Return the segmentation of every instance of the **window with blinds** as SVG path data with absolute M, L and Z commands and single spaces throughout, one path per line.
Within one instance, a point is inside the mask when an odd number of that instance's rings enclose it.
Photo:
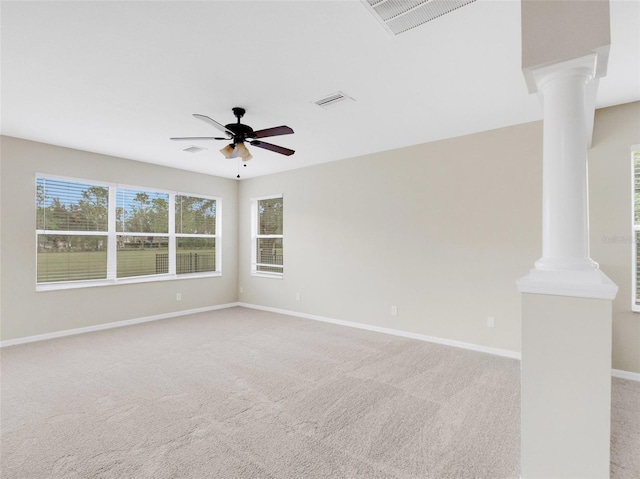
M 640 246 L 638 242 L 640 241 L 640 144 L 632 153 L 633 170 L 634 174 L 633 189 L 633 278 L 633 299 L 632 310 L 640 312 Z
M 168 262 L 157 261 L 158 255 L 169 255 L 169 217 L 168 213 L 169 197 L 167 193 L 128 189 L 116 189 L 116 196 L 117 266 L 116 270 L 118 278 L 137 276 L 144 276 L 169 273 Z
M 216 223 L 217 203 L 216 199 L 184 195 L 175 195 L 175 221 L 176 249 L 176 274 L 200 273 L 210 271 L 216 271 Z
M 251 199 L 252 209 L 252 274 L 263 276 L 282 277 L 283 273 L 283 197 L 281 195 L 269 197 Z
M 108 187 L 95 184 L 75 182 L 50 178 L 36 178 L 36 209 L 37 283 L 44 283 L 103 279 L 107 279 L 108 198 L 109 192 Z
M 36 202 L 37 290 L 43 290 L 172 278 L 186 275 L 207 276 L 220 274 L 220 248 L 217 243 L 220 238 L 220 198 L 159 191 L 143 188 L 121 187 L 117 185 L 39 175 L 36 179 Z

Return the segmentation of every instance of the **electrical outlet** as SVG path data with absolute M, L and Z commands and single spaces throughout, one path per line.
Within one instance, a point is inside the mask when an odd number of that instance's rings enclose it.
M 181 301 L 182 298 L 181 293 L 176 293 L 176 301 Z
M 487 317 L 487 327 L 490 328 L 495 328 L 495 318 L 493 317 Z
M 301 301 L 301 294 L 302 293 L 298 292 L 296 294 L 296 301 Z
M 398 312 L 398 310 L 397 306 L 393 305 L 395 306 L 391 306 L 391 315 L 396 316 L 397 316 Z

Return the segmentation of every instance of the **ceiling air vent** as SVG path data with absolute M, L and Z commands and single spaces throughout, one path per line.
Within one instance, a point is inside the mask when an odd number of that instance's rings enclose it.
M 314 102 L 317 105 L 323 108 L 329 108 L 335 106 L 340 103 L 347 101 L 352 103 L 354 100 L 353 98 L 345 94 L 344 92 L 338 91 Z
M 206 150 L 206 148 L 204 148 L 196 146 L 190 146 L 186 148 L 181 151 L 192 153 L 195 153 Z
M 362 0 L 365 5 L 384 26 L 388 31 L 394 35 L 398 35 L 471 3 L 476 0 Z

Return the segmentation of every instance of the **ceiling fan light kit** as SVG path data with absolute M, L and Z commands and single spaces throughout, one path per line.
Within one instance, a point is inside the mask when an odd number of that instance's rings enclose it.
M 230 141 L 230 143 L 219 151 L 228 159 L 240 157 L 244 162 L 251 160 L 253 157 L 244 142 L 248 141 L 251 145 L 287 156 L 293 155 L 296 151 L 259 140 L 257 139 L 267 137 L 285 135 L 295 133 L 292 129 L 285 125 L 255 131 L 249 126 L 241 123 L 240 120 L 246 112 L 245 108 L 235 107 L 232 110 L 237 122 L 224 125 L 205 115 L 199 114 L 193 114 L 193 116 L 213 126 L 220 131 L 226 134 L 226 137 L 173 137 L 170 139 L 179 141 L 186 140 L 190 141 L 197 140 L 219 140 Z
M 236 148 L 236 152 L 239 157 L 244 161 L 248 161 L 253 158 L 251 154 L 247 148 L 246 147 L 244 143 L 239 143 Z
M 233 145 L 229 144 L 230 145 L 227 145 L 223 148 L 219 150 L 225 157 L 225 158 L 230 159 L 235 158 L 237 157 L 236 153 L 236 149 Z

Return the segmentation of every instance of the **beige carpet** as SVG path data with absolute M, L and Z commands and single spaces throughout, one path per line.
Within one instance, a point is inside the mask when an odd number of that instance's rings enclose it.
M 519 473 L 519 361 L 376 333 L 241 308 L 237 308 L 6 348 L 2 352 L 2 416 L 1 478 L 517 478 Z M 640 383 L 615 380 L 614 385 L 612 471 L 615 478 L 639 478 L 640 417 L 638 407 Z

